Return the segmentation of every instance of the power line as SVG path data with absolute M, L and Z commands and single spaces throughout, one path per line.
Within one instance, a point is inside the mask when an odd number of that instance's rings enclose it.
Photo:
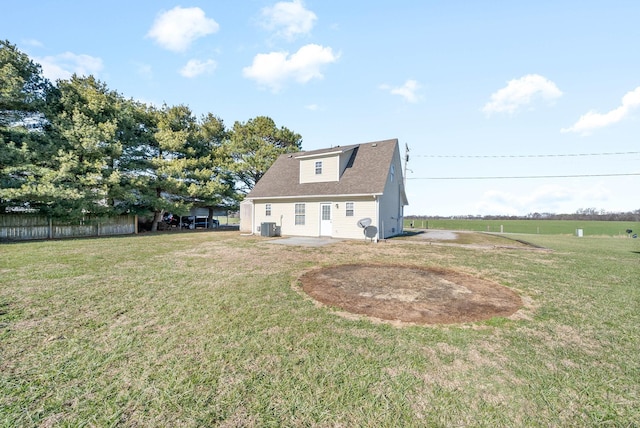
M 634 151 L 628 152 L 613 152 L 591 153 L 558 154 L 536 154 L 514 155 L 418 155 L 412 155 L 417 157 L 434 158 L 537 158 L 560 157 L 577 157 L 600 156 L 609 156 L 632 155 L 640 154 L 640 152 Z
M 458 177 L 407 177 L 406 180 L 483 180 L 516 179 L 535 179 L 558 178 L 577 178 L 600 177 L 610 177 L 633 176 L 640 176 L 640 173 L 621 173 L 619 174 L 587 174 L 565 175 L 542 175 L 520 176 L 480 176 Z

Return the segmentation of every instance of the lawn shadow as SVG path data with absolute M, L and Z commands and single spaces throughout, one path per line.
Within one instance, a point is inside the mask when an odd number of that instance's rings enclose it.
M 419 230 L 413 229 L 415 230 L 404 230 L 402 234 L 397 236 L 398 237 L 409 237 L 416 236 L 422 234 L 426 233 L 425 232 L 424 230 Z

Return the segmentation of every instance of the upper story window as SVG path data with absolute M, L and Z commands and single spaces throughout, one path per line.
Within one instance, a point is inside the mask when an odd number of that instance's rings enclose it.
M 315 174 L 317 175 L 321 175 L 322 173 L 322 161 L 316 161 L 315 164 Z
M 390 179 L 392 183 L 394 181 L 395 173 L 395 166 L 393 165 L 391 165 L 390 170 Z
M 272 208 L 270 203 L 266 204 L 265 205 L 265 216 L 271 216 L 271 208 Z

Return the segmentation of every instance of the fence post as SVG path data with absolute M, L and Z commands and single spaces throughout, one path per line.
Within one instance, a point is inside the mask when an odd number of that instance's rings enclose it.
M 53 237 L 53 230 L 52 217 L 48 217 L 48 239 L 52 239 Z

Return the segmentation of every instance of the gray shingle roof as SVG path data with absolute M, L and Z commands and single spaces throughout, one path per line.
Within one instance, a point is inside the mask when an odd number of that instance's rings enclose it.
M 397 138 L 369 143 L 281 155 L 246 197 L 251 198 L 281 198 L 303 196 L 345 195 L 371 195 L 383 193 L 395 150 L 398 144 Z M 316 183 L 299 183 L 300 169 L 300 161 L 298 157 L 303 157 L 338 151 L 349 151 L 354 150 L 355 154 L 342 175 L 339 181 Z

